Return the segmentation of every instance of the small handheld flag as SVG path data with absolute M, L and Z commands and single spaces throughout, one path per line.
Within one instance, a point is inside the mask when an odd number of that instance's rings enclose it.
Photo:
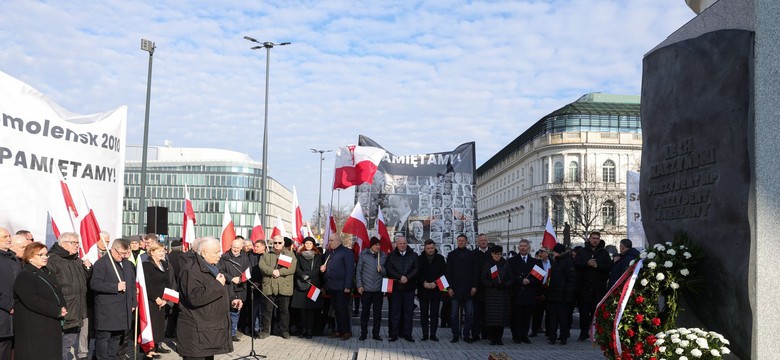
M 170 301 L 176 304 L 180 303 L 179 302 L 179 292 L 169 288 L 165 288 L 163 294 L 162 299 L 168 301 Z
M 443 275 L 435 281 L 440 291 L 446 291 L 448 287 L 449 289 L 449 284 L 446 278 L 447 277 Z
M 309 299 L 316 302 L 321 292 L 322 291 L 318 288 L 312 285 L 309 290 L 307 296 Z
M 382 282 L 382 286 L 381 291 L 385 293 L 392 293 L 393 287 L 393 279 L 385 278 L 383 278 Z
M 246 282 L 247 280 L 251 279 L 251 268 L 248 268 L 242 273 L 241 278 L 241 282 Z
M 531 271 L 530 274 L 541 281 L 546 275 L 547 274 L 545 270 L 537 265 L 535 265 Z
M 497 265 L 493 265 L 490 269 L 490 274 L 492 279 L 493 279 L 497 278 L 499 274 L 498 271 Z
M 292 261 L 292 257 L 288 256 L 289 255 L 280 254 L 278 260 L 277 264 L 280 266 L 282 266 L 288 268 L 291 266 Z

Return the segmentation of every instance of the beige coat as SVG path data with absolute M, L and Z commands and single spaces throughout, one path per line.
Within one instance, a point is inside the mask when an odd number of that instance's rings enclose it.
M 289 250 L 284 249 L 280 253 L 292 257 L 291 264 L 289 268 L 277 265 L 279 256 L 272 251 L 264 253 L 260 260 L 259 265 L 260 269 L 263 274 L 263 278 L 262 289 L 265 294 L 270 296 L 273 295 L 292 296 L 294 286 L 293 281 L 297 263 L 297 258 L 295 254 Z M 274 278 L 272 274 L 275 269 L 279 269 L 280 275 L 278 278 Z

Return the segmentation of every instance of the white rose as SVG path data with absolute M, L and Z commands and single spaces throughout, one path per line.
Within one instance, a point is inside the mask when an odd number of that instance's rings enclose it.
M 698 349 L 693 349 L 692 348 L 691 353 L 694 357 L 698 358 L 702 356 L 702 352 Z
M 690 332 L 691 331 L 686 328 L 680 328 L 679 331 L 681 334 L 686 335 L 690 333 Z
M 685 249 L 687 248 L 683 245 L 681 245 L 680 244 L 679 249 Z
M 688 276 L 690 273 L 688 269 L 686 268 L 680 270 L 681 275 L 686 276 Z
M 657 339 L 654 345 L 658 346 L 662 345 L 665 341 L 664 339 Z
M 670 329 L 672 330 L 668 330 L 667 333 L 672 334 L 678 333 L 678 330 L 676 329 Z
M 656 264 L 655 262 L 649 262 L 647 266 L 651 269 L 655 269 L 657 265 Z
M 675 350 L 675 354 L 680 355 L 685 351 L 681 348 L 676 348 Z
M 689 259 L 693 256 L 688 252 L 684 252 L 683 254 L 686 259 Z
M 665 346 L 661 346 L 660 348 L 659 346 L 659 352 L 661 353 L 665 352 L 666 348 Z
M 680 339 L 678 338 L 672 338 L 671 341 L 674 344 L 680 343 Z
M 728 340 L 721 336 L 721 341 L 723 344 L 730 345 L 730 344 L 729 340 Z
M 674 264 L 670 261 L 666 261 L 664 264 L 664 267 L 669 268 L 671 268 L 673 265 Z
M 642 279 L 640 282 L 640 283 L 642 286 L 646 286 L 648 284 L 648 280 L 646 279 Z
M 667 248 L 662 245 L 658 247 L 658 250 L 663 252 L 663 251 L 667 250 L 665 249 Z
M 651 260 L 655 258 L 656 254 L 653 252 L 651 252 L 647 254 L 647 259 L 651 259 Z
M 656 244 L 652 247 L 657 250 L 658 250 L 664 246 L 660 244 Z
M 690 341 L 686 340 L 681 340 L 680 343 L 681 346 L 684 347 L 688 347 L 690 345 Z
M 672 242 L 667 241 L 665 244 L 668 246 L 672 246 Z
M 671 288 L 675 290 L 677 290 L 679 288 L 679 284 L 675 282 L 672 282 L 670 285 Z
M 676 255 L 676 251 L 673 249 L 669 249 L 668 251 L 667 249 L 667 254 L 672 256 Z
M 631 260 L 629 264 L 629 266 L 633 266 L 636 261 L 637 260 Z
M 661 281 L 662 281 L 666 278 L 665 277 L 663 273 L 658 273 L 656 276 L 656 280 Z
M 730 354 L 730 349 L 729 349 L 726 347 L 722 347 L 721 349 L 721 353 L 725 355 Z
M 686 335 L 686 337 L 688 340 L 695 340 L 697 339 L 697 335 L 693 334 L 690 334 Z
M 647 255 L 647 253 L 643 251 L 644 252 L 640 253 L 639 257 L 641 258 L 639 259 L 645 259 Z
M 655 338 L 662 339 L 666 337 L 666 334 L 662 332 L 654 335 L 657 337 Z
M 708 349 L 709 347 L 706 339 L 704 338 L 698 338 L 697 340 L 696 338 L 696 343 L 698 346 L 699 347 L 703 349 Z
M 685 356 L 682 356 L 678 359 L 681 360 L 687 360 L 689 359 Z
M 676 333 L 675 333 L 671 335 L 671 339 L 679 339 L 680 335 Z
M 718 350 L 712 349 L 710 352 L 712 356 L 716 357 L 720 357 L 720 352 L 719 354 Z

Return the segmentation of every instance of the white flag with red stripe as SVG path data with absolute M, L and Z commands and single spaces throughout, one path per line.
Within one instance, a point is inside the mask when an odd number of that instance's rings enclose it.
M 229 211 L 228 203 L 227 198 L 225 204 L 225 209 L 223 215 L 221 235 L 222 252 L 224 253 L 230 250 L 233 241 L 236 237 L 235 227 Z
M 394 280 L 392 279 L 387 278 L 383 278 L 381 292 L 388 293 L 392 293 Z
M 284 267 L 289 268 L 291 265 L 293 259 L 289 256 L 284 254 L 280 254 L 278 258 L 278 260 L 277 264 Z
M 136 278 L 138 322 L 138 337 L 137 341 L 140 345 L 141 349 L 146 353 L 155 348 L 150 315 L 150 311 L 148 299 L 147 288 L 143 266 L 138 266 L 136 269 Z
M 182 235 L 182 243 L 186 250 L 193 243 L 195 239 L 195 235 L 194 226 L 196 222 L 195 216 L 194 209 L 188 190 L 187 183 L 184 186 L 185 193 L 184 206 L 184 212 Z
M 389 233 L 387 229 L 386 224 L 381 207 L 378 206 L 378 210 L 377 217 L 375 223 L 375 227 L 377 232 L 380 239 L 380 249 L 383 253 L 388 254 L 392 251 L 392 242 Z
M 377 170 L 379 163 L 386 154 L 385 150 L 377 147 L 349 145 L 349 146 L 337 148 L 335 152 L 335 164 L 334 189 L 345 189 L 355 185 L 359 185 L 363 183 L 372 183 L 374 174 Z
M 241 282 L 245 282 L 250 279 L 251 279 L 251 268 L 252 267 L 248 268 L 242 273 L 241 278 Z
M 322 291 L 318 288 L 312 285 L 311 286 L 307 294 L 307 297 L 311 300 L 316 302 L 321 292 Z
M 364 249 L 368 248 L 370 244 L 367 226 L 367 222 L 365 219 L 362 208 L 359 202 L 357 202 L 350 216 L 347 220 L 342 231 L 342 232 L 354 235 L 360 240 L 360 249 Z M 356 239 L 355 243 L 358 243 Z
M 293 186 L 293 198 L 291 212 L 292 218 L 292 239 L 296 247 L 302 245 L 303 237 L 301 231 L 302 226 L 303 228 L 303 219 L 301 210 L 300 205 L 298 202 L 297 191 L 295 186 Z
M 449 287 L 450 286 L 447 279 L 445 275 L 443 275 L 435 281 L 440 291 L 446 291 Z
M 546 275 L 547 273 L 545 270 L 537 265 L 534 265 L 534 266 L 531 271 L 530 274 L 541 281 Z
M 493 265 L 490 269 L 490 274 L 492 279 L 498 278 L 499 274 L 498 270 L 497 265 Z
M 543 247 L 548 249 L 552 249 L 557 243 L 557 238 L 550 219 L 549 217 L 546 225 L 545 230 L 543 237 L 542 246 Z
M 285 230 L 284 225 L 280 217 L 278 216 L 277 215 L 277 220 L 271 234 L 271 239 L 272 239 L 277 236 L 287 237 L 288 236 L 286 231 Z
M 100 234 L 101 230 L 98 223 L 93 210 L 91 209 L 83 192 L 82 193 L 82 198 L 87 210 L 85 214 L 83 211 L 84 217 L 79 220 L 79 230 L 81 243 L 80 252 L 80 257 L 89 261 L 93 264 L 98 260 L 98 249 L 96 245 L 99 240 L 100 242 Z
M 256 212 L 255 214 L 253 228 L 250 236 L 250 240 L 253 242 L 260 240 L 264 240 L 266 239 L 264 229 L 260 218 L 258 214 Z
M 163 300 L 170 301 L 176 304 L 180 303 L 179 302 L 179 292 L 169 288 L 165 288 L 163 294 L 162 298 Z

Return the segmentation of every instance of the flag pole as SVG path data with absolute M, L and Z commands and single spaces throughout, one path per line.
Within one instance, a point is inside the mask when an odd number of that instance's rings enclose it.
M 135 311 L 135 313 L 134 320 L 135 318 L 134 335 L 133 345 L 134 351 L 134 355 L 133 359 L 137 359 L 137 355 L 138 347 L 137 343 L 138 341 L 138 328 L 139 312 L 137 307 Z

